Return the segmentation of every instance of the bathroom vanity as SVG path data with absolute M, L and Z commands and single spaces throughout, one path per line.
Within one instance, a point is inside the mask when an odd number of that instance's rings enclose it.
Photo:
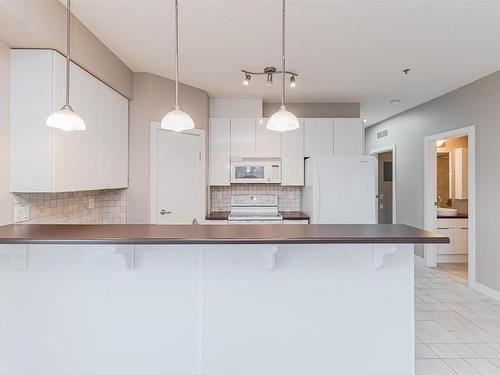
M 447 244 L 447 236 L 427 232 L 403 225 L 204 225 L 192 226 L 115 225 L 13 225 L 0 228 L 0 321 L 2 325 L 0 339 L 0 374 L 100 375 L 119 374 L 240 375 L 273 374 L 414 375 L 414 287 L 413 244 Z

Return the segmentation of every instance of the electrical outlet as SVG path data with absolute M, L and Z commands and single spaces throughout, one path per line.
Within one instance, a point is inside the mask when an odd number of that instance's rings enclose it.
M 89 198 L 88 201 L 88 209 L 92 209 L 95 208 L 95 198 Z
M 14 219 L 15 223 L 23 222 L 29 220 L 29 206 L 25 205 L 27 206 L 16 206 L 14 209 Z

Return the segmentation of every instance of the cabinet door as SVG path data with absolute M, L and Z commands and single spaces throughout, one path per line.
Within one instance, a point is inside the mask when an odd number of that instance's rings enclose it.
M 209 184 L 213 186 L 230 186 L 230 167 L 231 145 L 231 123 L 229 118 L 210 118 L 209 141 Z
M 99 148 L 100 141 L 99 118 L 99 83 L 96 79 L 76 65 L 71 64 L 71 79 L 70 102 L 75 112 L 85 121 L 86 131 L 75 131 L 71 132 L 55 131 L 54 163 L 55 167 L 54 180 L 55 191 L 75 191 L 99 189 L 99 159 L 100 155 Z
M 280 151 L 281 145 L 281 132 L 269 130 L 266 128 L 268 119 L 256 119 L 255 122 L 256 152 L 256 156 L 261 157 L 275 157 L 279 158 L 281 153 Z
M 242 157 L 255 156 L 255 118 L 231 118 L 231 156 L 237 156 Z
M 53 59 L 58 54 L 52 51 L 32 50 L 11 50 L 10 77 L 11 82 L 10 155 L 10 192 L 43 192 L 52 191 L 53 183 L 52 179 L 53 169 L 53 129 L 45 125 L 45 121 L 52 111 L 60 109 L 61 103 L 54 103 L 54 93 L 60 92 L 59 88 L 64 88 L 64 82 L 54 82 L 53 72 L 60 66 Z M 60 69 L 63 75 L 65 69 Z M 6 136 L 2 133 L 1 138 Z
M 437 232 L 446 236 L 450 238 L 450 244 L 447 244 L 437 245 L 438 250 L 438 254 L 443 255 L 448 255 L 453 254 L 454 238 L 453 234 L 452 229 L 446 228 L 447 229 L 441 228 L 443 229 L 438 229 L 436 230 Z
M 358 118 L 334 118 L 334 132 L 333 136 L 334 144 L 334 155 L 364 155 L 364 132 L 362 120 Z
M 333 123 L 333 119 L 329 118 L 305 118 L 305 144 L 304 149 L 305 153 L 305 157 L 333 155 L 334 151 L 333 138 L 334 134 Z
M 295 130 L 281 133 L 281 160 L 282 172 L 281 170 L 282 178 L 281 185 L 286 186 L 304 186 L 304 128 L 303 119 L 299 119 L 299 128 Z
M 454 150 L 454 189 L 455 193 L 454 198 L 462 200 L 464 199 L 468 199 L 468 148 L 459 148 Z
M 468 230 L 464 228 L 454 228 L 453 230 L 452 228 L 453 238 L 453 254 L 468 254 Z
M 101 189 L 124 188 L 128 186 L 128 100 L 104 84 L 99 81 L 99 117 L 100 139 L 100 168 L 99 172 L 100 176 L 99 184 Z

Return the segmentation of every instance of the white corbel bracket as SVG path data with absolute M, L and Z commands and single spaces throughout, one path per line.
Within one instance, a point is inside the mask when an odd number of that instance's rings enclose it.
M 269 262 L 268 268 L 271 272 L 272 271 L 276 270 L 277 266 L 277 258 L 279 250 L 278 245 L 271 245 L 270 257 Z
M 14 268 L 22 270 L 28 270 L 28 244 L 6 244 L 4 245 L 0 245 L 0 255 L 6 255 L 9 259 L 10 265 Z
M 114 254 L 120 255 L 125 261 L 125 265 L 127 270 L 135 270 L 135 245 L 112 245 L 110 246 L 100 246 L 96 248 L 92 248 L 88 249 L 85 258 L 85 262 L 91 262 L 95 259 L 105 254 L 109 254 L 110 250 Z
M 374 259 L 373 267 L 377 270 L 382 268 L 384 265 L 386 261 L 386 257 L 392 254 L 397 250 L 397 246 L 395 245 L 373 245 L 373 249 Z
M 126 269 L 130 270 L 134 270 L 135 268 L 135 245 L 117 245 L 113 246 L 113 252 L 116 254 L 120 255 L 124 258 L 126 266 Z

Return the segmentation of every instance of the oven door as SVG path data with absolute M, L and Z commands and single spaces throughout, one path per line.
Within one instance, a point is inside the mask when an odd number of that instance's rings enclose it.
M 233 162 L 231 165 L 231 183 L 265 183 L 269 182 L 269 164 L 265 163 L 251 163 Z

